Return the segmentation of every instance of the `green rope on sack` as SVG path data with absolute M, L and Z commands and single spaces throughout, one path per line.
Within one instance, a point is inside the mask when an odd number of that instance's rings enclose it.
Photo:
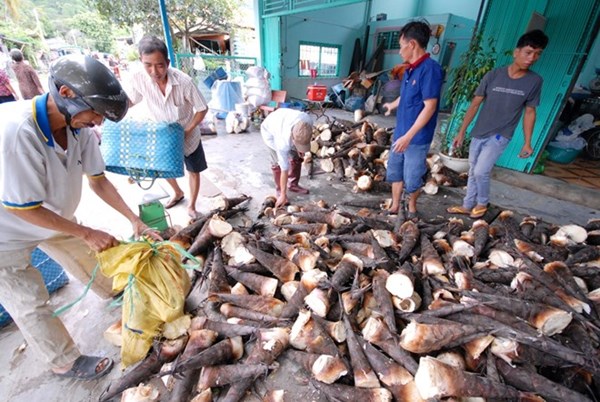
M 186 264 L 180 264 L 184 269 L 193 270 L 194 270 L 199 267 L 200 263 L 200 261 L 194 256 L 178 244 L 169 241 L 165 241 L 161 243 L 163 243 L 171 246 L 174 248 L 183 256 L 194 263 L 194 265 Z M 176 257 L 175 256 L 171 254 L 172 257 Z
M 183 256 L 194 263 L 196 265 L 180 264 L 182 268 L 190 270 L 195 270 L 200 264 L 199 260 L 178 244 L 168 241 L 152 242 L 145 238 L 141 240 L 127 241 L 122 241 L 121 244 L 144 243 L 149 245 L 152 249 L 155 256 L 159 253 L 159 246 L 168 245 L 174 248 Z M 53 314 L 53 317 L 57 317 L 77 304 L 86 296 L 96 277 L 99 269 L 99 264 L 96 264 L 90 279 L 86 285 L 82 294 L 70 303 L 57 309 Z M 117 307 L 122 305 L 124 296 L 126 293 L 132 298 L 134 291 L 139 296 L 135 286 L 135 276 L 131 273 L 128 278 L 128 282 L 123 290 L 123 294 L 109 304 L 109 307 Z M 177 256 L 170 252 L 168 253 L 172 258 L 176 258 Z M 130 300 L 131 309 L 133 305 L 133 300 Z M 133 315 L 133 309 L 129 314 Z
M 90 279 L 86 285 L 82 294 L 76 299 L 72 302 L 58 309 L 53 313 L 53 317 L 56 317 L 68 310 L 78 303 L 84 298 L 91 287 L 94 280 L 95 280 L 97 273 L 99 269 L 99 264 L 96 265 L 93 271 Z
M 113 300 L 109 305 L 109 307 L 113 308 L 122 306 L 125 294 L 131 294 L 127 292 L 133 288 L 135 281 L 135 277 L 133 274 L 129 274 L 128 281 L 127 285 L 123 288 L 122 292 L 119 297 Z
M 133 300 L 134 296 L 139 297 L 139 292 L 137 291 L 137 287 L 135 287 L 136 277 L 131 273 L 128 278 L 128 283 L 124 290 L 124 295 L 126 291 L 130 299 L 129 308 L 130 309 L 129 313 L 129 317 L 130 321 L 134 314 L 134 304 Z M 123 326 L 128 330 L 137 334 L 143 334 L 143 331 L 141 330 L 129 327 L 126 321 Z

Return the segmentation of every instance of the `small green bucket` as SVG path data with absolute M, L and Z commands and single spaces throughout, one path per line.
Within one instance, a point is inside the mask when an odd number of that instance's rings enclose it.
M 169 228 L 168 216 L 163 205 L 160 201 L 154 201 L 146 203 L 139 205 L 139 214 L 140 218 L 148 227 L 152 228 L 161 232 Z

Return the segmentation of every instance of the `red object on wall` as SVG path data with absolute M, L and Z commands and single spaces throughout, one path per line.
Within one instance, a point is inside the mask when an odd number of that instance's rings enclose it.
M 326 86 L 318 85 L 312 85 L 308 86 L 307 94 L 307 98 L 312 101 L 324 101 L 327 92 L 327 88 Z

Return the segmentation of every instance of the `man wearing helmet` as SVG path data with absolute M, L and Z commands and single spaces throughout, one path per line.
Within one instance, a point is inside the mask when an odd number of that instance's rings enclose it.
M 105 117 L 116 122 L 123 118 L 128 108 L 128 99 L 114 75 L 98 61 L 86 56 L 71 55 L 58 59 L 49 69 L 49 93 L 35 97 L 33 101 L 0 104 L 0 200 L 0 303 L 13 318 L 32 350 L 50 365 L 54 374 L 81 379 L 93 379 L 108 373 L 113 363 L 111 359 L 84 355 L 80 353 L 63 324 L 47 304 L 49 297 L 40 273 L 30 265 L 30 254 L 37 245 L 74 276 L 85 283 L 89 280 L 96 265 L 95 253 L 120 244 L 111 234 L 76 223 L 74 214 L 81 198 L 83 174 L 87 175 L 90 187 L 98 196 L 130 221 L 137 236 L 148 230 L 147 226 L 133 213 L 104 174 L 104 164 L 96 138 L 89 128 L 100 125 Z M 111 281 L 99 274 L 91 286 L 98 295 L 106 298 L 112 295 Z

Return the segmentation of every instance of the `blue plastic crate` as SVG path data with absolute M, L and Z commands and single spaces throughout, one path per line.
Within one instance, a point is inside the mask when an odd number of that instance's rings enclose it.
M 37 248 L 32 252 L 31 259 L 31 264 L 41 272 L 45 284 L 49 293 L 52 293 L 64 286 L 69 282 L 68 276 L 59 264 L 49 257 L 48 255 L 38 248 Z M 10 316 L 0 304 L 0 327 L 8 324 L 11 320 Z
M 222 80 L 227 79 L 228 76 L 226 72 L 222 67 L 219 67 L 215 70 L 214 75 L 216 76 L 217 80 Z
M 209 89 L 212 88 L 213 85 L 216 80 L 214 76 L 213 75 L 209 75 L 203 82 Z

